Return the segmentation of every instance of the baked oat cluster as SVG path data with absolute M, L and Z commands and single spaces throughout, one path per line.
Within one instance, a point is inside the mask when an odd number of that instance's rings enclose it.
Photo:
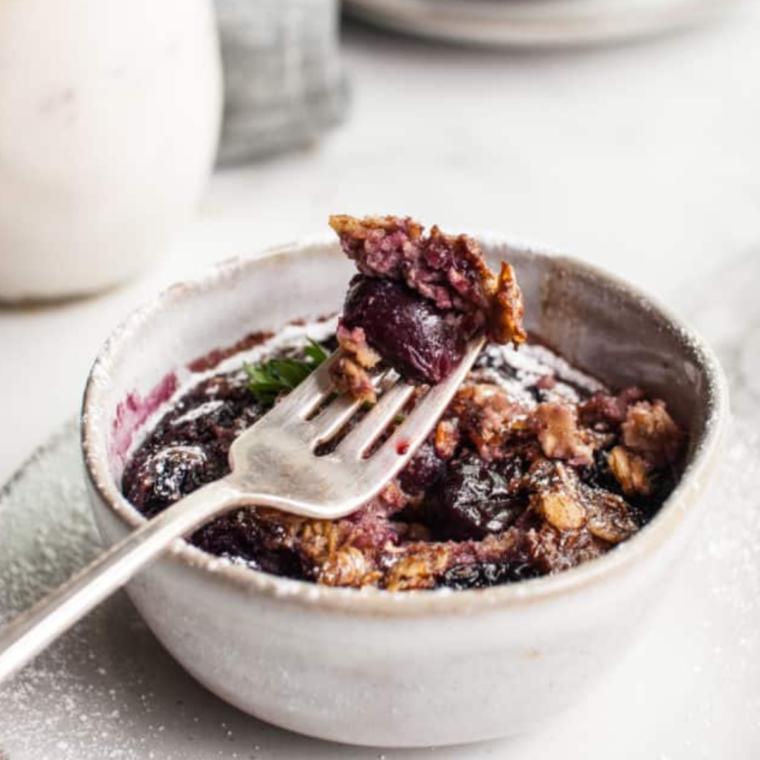
M 390 364 L 409 379 L 423 384 L 445 376 L 456 363 L 461 340 L 483 329 L 491 339 L 440 421 L 401 475 L 387 484 L 379 496 L 350 517 L 334 521 L 306 519 L 267 509 L 241 509 L 215 520 L 192 535 L 191 542 L 210 553 L 271 573 L 332 586 L 371 586 L 394 591 L 447 587 L 457 589 L 481 588 L 555 573 L 600 556 L 636 533 L 655 513 L 677 480 L 687 438 L 661 400 L 650 399 L 637 387 L 614 392 L 536 341 L 515 348 L 525 337 L 520 322 L 522 300 L 510 266 L 498 278 L 490 273 L 474 243 L 463 236 L 454 239 L 434 229 L 428 238 L 412 220 L 389 218 L 362 220 L 334 216 L 332 223 L 361 273 L 352 282 L 336 335 L 321 337 L 326 349 L 341 345 L 356 373 L 346 387 L 371 402 L 365 391 L 375 367 Z M 212 369 L 173 405 L 130 458 L 123 477 L 124 494 L 144 513 L 152 516 L 203 484 L 228 473 L 227 453 L 235 437 L 268 410 L 250 391 L 248 374 L 239 370 L 214 374 Z M 261 335 L 260 354 L 299 357 L 307 345 L 305 335 L 325 329 L 324 324 L 302 326 L 302 334 L 286 344 Z M 397 341 L 415 347 L 409 353 L 372 321 L 396 326 Z

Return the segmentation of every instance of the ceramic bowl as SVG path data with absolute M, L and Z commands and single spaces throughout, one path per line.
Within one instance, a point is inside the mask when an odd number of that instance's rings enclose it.
M 687 468 L 682 480 L 654 520 L 632 539 L 601 558 L 560 574 L 484 590 L 392 593 L 375 590 L 335 589 L 269 575 L 224 562 L 178 540 L 169 552 L 129 584 L 128 593 L 160 642 L 191 674 L 220 697 L 263 720 L 305 734 L 341 742 L 380 746 L 443 745 L 495 738 L 534 729 L 576 701 L 619 659 L 665 588 L 678 556 L 684 551 L 703 503 L 702 496 L 716 465 L 727 414 L 727 395 L 720 367 L 706 346 L 672 315 L 629 286 L 578 261 L 534 252 L 493 235 L 478 236 L 491 262 L 513 261 L 526 296 L 528 328 L 562 351 L 566 358 L 618 387 L 636 383 L 666 400 L 675 416 L 691 432 Z M 274 329 L 297 317 L 315 317 L 339 310 L 352 268 L 333 241 L 318 240 L 278 247 L 265 258 L 238 259 L 223 263 L 201 278 L 176 285 L 133 314 L 108 340 L 92 369 L 83 403 L 83 445 L 93 509 L 105 543 L 114 543 L 144 520 L 118 490 L 124 455 L 192 361 L 257 329 Z

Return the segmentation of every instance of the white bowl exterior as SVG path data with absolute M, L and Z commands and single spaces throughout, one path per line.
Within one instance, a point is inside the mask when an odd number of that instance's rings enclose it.
M 670 569 L 690 531 L 683 531 L 657 555 L 650 555 L 633 573 L 615 576 L 603 584 L 545 602 L 460 614 L 408 617 L 385 616 L 359 610 L 352 614 L 302 605 L 283 596 L 253 594 L 238 586 L 224 583 L 206 571 L 166 558 L 129 584 L 129 595 L 161 643 L 192 675 L 218 696 L 258 718 L 300 733 L 344 743 L 389 747 L 442 746 L 507 736 L 535 728 L 584 696 L 589 687 L 620 661 L 652 602 L 660 595 Z M 95 494 L 98 522 L 106 540 L 113 543 L 126 532 Z
M 698 463 L 658 518 L 628 545 L 595 562 L 552 578 L 479 592 L 420 592 L 405 594 L 328 589 L 212 563 L 200 551 L 180 545 L 130 584 L 128 591 L 156 636 L 182 665 L 216 694 L 257 717 L 296 731 L 336 741 L 377 746 L 439 746 L 505 736 L 533 728 L 582 697 L 590 684 L 618 661 L 653 601 L 660 597 L 674 560 L 688 541 L 698 511 L 693 508 L 714 461 L 725 403 L 718 370 L 700 364 L 701 348 L 653 306 L 625 288 L 576 263 L 537 255 L 485 238 L 488 256 L 513 260 L 526 292 L 529 327 L 587 368 L 599 360 L 602 377 L 616 383 L 636 381 L 664 396 L 691 426 L 696 440 L 711 451 L 696 451 Z M 298 256 L 227 265 L 202 283 L 176 286 L 156 309 L 114 339 L 130 349 L 110 351 L 108 365 L 95 370 L 108 379 L 99 392 L 98 413 L 111 420 L 118 402 L 135 389 L 144 394 L 167 372 L 167 357 L 183 364 L 254 329 L 274 328 L 297 316 L 317 316 L 338 309 L 351 268 L 328 243 L 294 246 Z M 115 542 L 129 531 L 122 503 L 116 511 L 103 495 L 114 485 L 90 485 L 96 517 L 106 542 Z M 659 521 L 672 523 L 667 531 L 651 529 Z M 110 428 L 96 423 L 96 438 Z M 626 551 L 636 562 L 618 562 Z

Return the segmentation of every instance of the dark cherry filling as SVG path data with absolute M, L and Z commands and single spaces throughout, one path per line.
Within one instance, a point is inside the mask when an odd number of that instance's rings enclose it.
M 462 320 L 450 311 L 446 312 L 401 282 L 357 274 L 351 281 L 344 306 L 343 324 L 350 328 L 362 327 L 369 345 L 403 376 L 413 381 L 434 384 L 445 378 L 462 358 L 464 343 Z
M 153 516 L 171 504 L 205 484 L 222 477 L 229 472 L 228 452 L 234 439 L 267 411 L 254 398 L 248 389 L 244 377 L 220 375 L 202 382 L 185 394 L 162 419 L 145 442 L 128 462 L 123 477 L 124 495 L 148 516 Z
M 281 526 L 275 523 L 246 519 L 246 513 L 237 512 L 219 518 L 195 532 L 191 539 L 193 544 L 212 554 L 222 557 L 243 561 L 250 566 L 263 571 L 288 577 L 306 579 L 307 575 L 302 566 L 299 554 L 287 543 L 285 532 Z
M 401 486 L 408 494 L 415 495 L 423 494 L 431 488 L 445 472 L 445 463 L 438 455 L 432 443 L 426 442 L 420 447 L 404 470 L 399 474 L 399 482 Z
M 393 590 L 424 588 L 477 589 L 553 573 L 599 556 L 630 536 L 654 514 L 678 478 L 678 459 L 647 458 L 647 445 L 677 444 L 681 434 L 657 402 L 645 402 L 640 391 L 628 390 L 616 397 L 594 380 L 571 369 L 546 347 L 528 344 L 518 351 L 489 344 L 441 422 L 405 468 L 381 495 L 350 517 L 339 521 L 313 521 L 263 509 L 241 509 L 217 519 L 195 532 L 190 541 L 204 551 L 274 574 L 331 585 L 354 586 L 372 585 Z M 205 377 L 175 401 L 126 463 L 122 485 L 126 497 L 145 514 L 151 517 L 194 490 L 229 472 L 227 454 L 234 439 L 268 410 L 249 391 L 247 374 L 239 370 Z M 352 284 L 345 315 L 404 370 L 419 373 L 440 371 L 459 357 L 457 329 L 400 283 L 359 276 Z M 303 349 L 291 345 L 264 355 L 300 357 Z M 589 446 L 594 455 L 575 462 Z M 571 411 L 570 417 L 555 413 L 558 406 Z M 322 345 L 334 347 L 334 337 L 327 337 Z
M 529 564 L 516 561 L 503 563 L 486 562 L 469 565 L 458 565 L 450 568 L 441 576 L 438 582 L 438 587 L 446 587 L 456 590 L 481 589 L 532 578 L 539 577 L 540 573 Z
M 497 462 L 485 462 L 474 452 L 468 451 L 449 463 L 444 477 L 440 479 L 431 500 L 430 510 L 431 522 L 437 535 L 443 538 L 456 540 L 481 539 L 489 534 L 502 532 L 514 524 L 527 507 L 527 498 L 521 487 L 521 477 L 524 473 L 524 464 L 519 455 Z

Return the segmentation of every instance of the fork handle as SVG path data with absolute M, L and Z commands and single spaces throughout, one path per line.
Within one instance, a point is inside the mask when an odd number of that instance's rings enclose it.
M 157 558 L 173 540 L 181 537 L 221 513 L 251 501 L 227 480 L 223 479 L 206 485 L 170 507 L 114 545 L 65 583 L 19 616 L 0 631 L 0 683 L 9 678 L 102 601 L 126 583 L 140 570 Z

